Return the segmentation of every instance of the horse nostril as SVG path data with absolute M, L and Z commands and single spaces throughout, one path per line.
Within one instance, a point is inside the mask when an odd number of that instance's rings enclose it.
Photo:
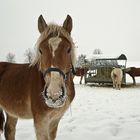
M 65 96 L 64 92 L 64 88 L 62 86 L 61 89 L 61 95 L 59 97 L 60 99 L 64 97 Z
M 44 93 L 45 98 L 49 99 L 47 98 L 49 98 L 47 94 L 47 92 Z
M 47 89 L 48 89 L 47 85 L 42 93 L 44 97 L 48 99 L 49 98 Z
M 61 87 L 62 91 L 62 96 L 64 96 L 64 87 Z

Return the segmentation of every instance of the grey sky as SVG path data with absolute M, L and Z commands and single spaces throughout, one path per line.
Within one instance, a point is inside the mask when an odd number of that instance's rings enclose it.
M 140 61 L 140 1 L 138 0 L 68 0 L 6 0 L 0 0 L 0 60 L 5 60 L 6 54 L 9 52 L 13 52 L 16 56 L 16 62 L 24 62 L 24 53 L 27 48 L 33 48 L 37 39 L 39 35 L 37 28 L 37 20 L 39 15 L 42 14 L 48 23 L 49 22 L 53 21 L 59 24 L 62 24 L 67 15 L 70 14 L 73 19 L 73 28 L 72 35 L 76 44 L 78 47 L 76 50 L 77 54 L 82 54 L 91 55 L 94 49 L 98 48 L 102 50 L 103 53 L 108 55 L 111 54 L 118 55 L 122 53 L 126 54 L 129 60 L 135 60 Z

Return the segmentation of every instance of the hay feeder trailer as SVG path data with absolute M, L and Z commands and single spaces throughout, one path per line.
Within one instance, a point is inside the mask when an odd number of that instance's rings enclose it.
M 122 53 L 119 57 L 115 58 L 98 58 L 90 60 L 90 61 L 88 60 L 85 62 L 85 66 L 89 69 L 85 74 L 85 84 L 90 83 L 107 84 L 112 84 L 111 73 L 112 69 L 115 68 L 119 68 L 123 69 L 126 68 L 127 57 L 123 54 Z M 126 84 L 126 77 L 125 73 L 123 73 L 123 77 L 122 84 Z

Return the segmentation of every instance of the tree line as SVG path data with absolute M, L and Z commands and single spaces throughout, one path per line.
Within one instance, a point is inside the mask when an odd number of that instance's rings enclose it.
M 85 67 L 86 55 L 84 54 L 80 54 L 77 59 L 76 67 Z M 101 50 L 102 49 L 97 48 L 93 50 L 93 55 L 98 55 L 103 54 Z M 94 61 L 93 59 L 92 61 Z
M 24 62 L 31 63 L 32 62 L 33 54 L 33 50 L 29 48 L 26 50 L 25 49 L 24 57 L 25 55 L 25 59 Z M 15 54 L 11 52 L 9 52 L 6 56 L 6 61 L 8 62 L 15 63 L 16 62 L 15 58 Z
M 24 54 L 25 58 L 24 62 L 31 63 L 32 62 L 33 54 L 33 50 L 31 48 L 27 48 L 29 49 L 26 49 Z M 15 63 L 16 62 L 15 58 L 15 54 L 10 52 L 9 52 L 6 57 L 6 61 L 8 62 Z M 78 56 L 78 59 L 77 66 L 82 65 L 82 64 L 84 61 L 86 57 L 86 55 L 82 54 Z M 102 54 L 102 51 L 99 49 L 94 49 L 93 54 Z

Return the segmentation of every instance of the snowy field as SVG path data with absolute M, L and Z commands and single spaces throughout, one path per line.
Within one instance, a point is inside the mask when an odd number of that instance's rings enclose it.
M 110 86 L 102 87 L 90 85 L 79 85 L 79 76 L 74 79 L 75 84 L 76 94 L 75 98 L 70 108 L 65 114 L 60 123 L 59 126 L 56 140 L 140 140 L 140 77 L 136 78 L 137 85 L 132 87 L 132 79 L 127 75 L 127 86 L 122 88 L 121 90 L 115 90 Z M 19 120 L 17 127 L 16 136 L 16 140 L 35 140 L 35 135 L 32 120 Z M 133 65 L 131 65 L 135 63 L 129 63 L 130 66 L 140 66 L 140 62 Z M 3 135 L 1 140 L 4 140 Z

